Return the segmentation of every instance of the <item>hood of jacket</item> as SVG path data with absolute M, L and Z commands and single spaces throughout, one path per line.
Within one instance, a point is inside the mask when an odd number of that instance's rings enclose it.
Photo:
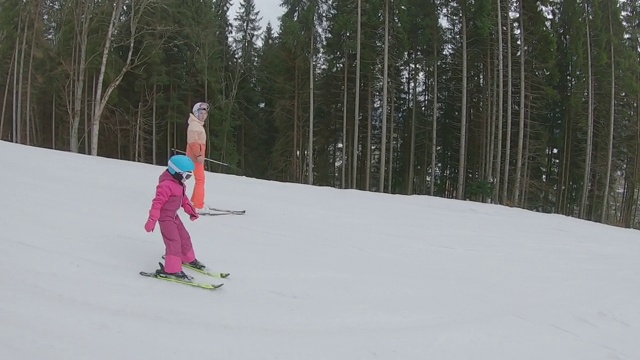
M 204 127 L 204 121 L 202 121 L 195 116 L 194 114 L 190 114 L 188 121 L 189 125 L 193 125 L 191 124 L 194 123 L 198 125 L 200 125 L 200 127 Z

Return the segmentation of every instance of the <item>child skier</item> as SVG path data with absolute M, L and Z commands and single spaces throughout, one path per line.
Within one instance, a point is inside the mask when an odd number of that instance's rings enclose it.
M 149 217 L 144 227 L 147 232 L 153 232 L 156 222 L 160 222 L 160 230 L 166 247 L 164 268 L 160 263 L 160 269 L 156 271 L 156 275 L 184 280 L 193 279 L 182 271 L 182 263 L 187 263 L 196 268 L 206 267 L 196 259 L 190 236 L 176 212 L 181 206 L 190 217 L 191 221 L 195 221 L 199 216 L 185 193 L 186 189 L 185 182 L 192 177 L 195 166 L 193 162 L 189 157 L 182 155 L 175 155 L 168 160 L 168 169 L 161 174 L 156 190 L 156 194 L 149 212 Z

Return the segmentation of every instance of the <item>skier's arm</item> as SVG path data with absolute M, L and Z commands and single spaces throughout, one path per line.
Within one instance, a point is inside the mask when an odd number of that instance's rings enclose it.
M 162 182 L 156 186 L 156 194 L 152 202 L 151 208 L 149 212 L 149 219 L 155 221 L 159 220 L 160 214 L 160 210 L 166 202 L 170 196 L 171 192 L 170 187 L 164 182 Z
M 183 196 L 182 203 L 182 207 L 185 212 L 189 215 L 191 220 L 195 220 L 199 217 L 193 205 L 189 199 L 185 196 Z
M 187 214 L 191 214 L 191 213 L 195 212 L 193 205 L 187 196 L 183 196 L 182 201 L 182 207 Z
M 198 131 L 192 130 L 188 130 L 187 135 L 187 146 L 190 154 L 194 154 L 195 159 L 191 159 L 195 162 L 204 163 L 204 145 L 200 143 L 200 137 Z

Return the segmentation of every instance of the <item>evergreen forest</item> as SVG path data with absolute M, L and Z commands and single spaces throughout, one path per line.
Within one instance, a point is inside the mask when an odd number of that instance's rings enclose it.
M 423 195 L 506 205 L 539 212 L 560 214 L 628 228 L 640 228 L 639 204 L 640 166 L 640 3 L 636 0 L 281 0 L 279 21 L 263 27 L 256 0 L 237 0 L 238 11 L 231 11 L 231 0 L 0 0 L 0 140 L 26 145 L 152 164 L 165 164 L 169 156 L 185 149 L 187 119 L 195 102 L 206 101 L 212 106 L 206 125 L 208 170 L 270 180 L 392 194 Z

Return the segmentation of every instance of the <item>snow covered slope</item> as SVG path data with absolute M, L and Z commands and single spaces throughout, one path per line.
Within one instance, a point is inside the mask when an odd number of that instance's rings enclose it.
M 147 235 L 143 228 L 161 167 L 0 143 L 0 359 L 157 359 L 437 359 L 441 360 L 640 359 L 640 233 L 559 216 L 534 213 L 505 207 L 421 196 L 397 196 L 273 182 L 207 173 L 207 201 L 216 207 L 248 210 L 245 216 L 204 217 L 193 223 L 181 215 L 192 235 L 198 258 L 215 270 L 232 272 L 224 287 L 213 292 L 141 277 L 137 272 L 154 270 L 164 250 L 159 231 Z

